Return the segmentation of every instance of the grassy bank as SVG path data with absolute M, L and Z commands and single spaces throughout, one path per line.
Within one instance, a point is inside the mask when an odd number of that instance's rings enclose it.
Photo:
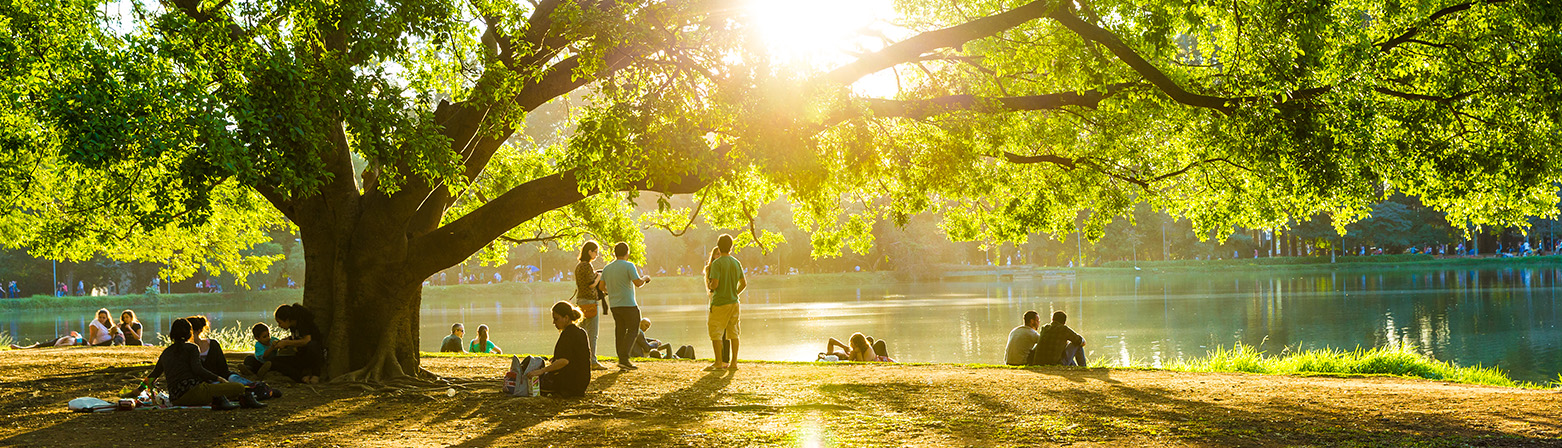
M 1333 264 L 1327 257 L 1286 257 L 1228 260 L 1187 260 L 1130 262 L 1126 261 L 1108 262 L 1099 267 L 1085 267 L 1073 269 L 1080 274 L 1132 274 L 1226 272 L 1240 271 L 1251 272 L 1302 272 L 1364 270 L 1439 269 L 1486 269 L 1510 267 L 1562 266 L 1562 256 L 1547 256 L 1496 258 L 1437 258 L 1426 255 L 1385 255 L 1362 257 L 1338 257 Z
M 1313 349 L 1270 355 L 1250 346 L 1240 344 L 1230 349 L 1218 347 L 1203 357 L 1173 362 L 1163 367 L 1168 370 L 1192 372 L 1224 372 L 1281 375 L 1306 375 L 1325 374 L 1348 375 L 1383 375 L 1444 381 L 1456 383 L 1537 389 L 1562 387 L 1562 375 L 1553 383 L 1534 383 L 1512 380 L 1498 367 L 1460 366 L 1416 352 L 1410 347 L 1343 350 L 1335 349 Z
M 1270 375 L 1394 376 L 1404 378 L 1433 380 L 1454 383 L 1529 389 L 1545 389 L 1562 388 L 1562 374 L 1556 382 L 1538 383 L 1512 380 L 1499 367 L 1459 366 L 1418 353 L 1407 347 L 1345 350 L 1331 349 L 1316 349 L 1269 355 L 1251 346 L 1240 344 L 1230 349 L 1218 346 L 1202 357 L 1172 362 L 1157 368 L 1136 363 L 1126 366 L 1107 366 L 1112 368 L 1210 373 L 1248 373 Z M 423 358 L 457 358 L 508 357 L 516 354 L 449 353 L 421 352 Z M 950 366 L 972 368 L 1027 369 L 1032 367 L 984 364 L 925 363 L 902 363 L 897 365 Z M 743 360 L 743 363 L 801 365 L 820 365 L 875 364 L 869 363 Z M 602 357 L 606 364 L 617 358 Z
M 265 304 L 273 306 L 277 304 L 296 302 L 302 299 L 302 289 L 282 290 L 250 291 L 211 294 L 203 293 L 146 295 L 88 296 L 68 296 L 64 297 L 38 296 L 6 300 L 0 300 L 0 311 L 16 311 L 42 309 L 58 309 L 89 310 L 101 308 L 111 309 L 117 316 L 117 310 L 140 307 L 167 305 L 199 305 L 245 303 Z
M 197 305 L 251 303 L 269 306 L 302 301 L 302 288 L 260 291 L 247 291 L 213 294 L 194 293 L 182 294 L 53 297 L 43 295 L 11 300 L 0 300 L 0 312 L 40 309 L 88 309 L 107 308 L 111 310 L 160 305 Z M 529 297 L 539 301 L 569 300 L 574 290 L 574 282 L 537 282 L 529 283 L 473 284 L 466 285 L 430 286 L 423 288 L 424 301 L 461 300 L 514 300 L 519 297 Z M 792 287 L 824 284 L 837 285 L 858 285 L 896 282 L 891 273 L 866 272 L 862 273 L 842 273 L 754 276 L 750 284 L 761 282 L 768 287 Z M 700 291 L 703 287 L 700 278 L 692 276 L 672 277 L 653 277 L 653 284 L 666 291 Z
M 668 446 L 719 447 L 748 446 L 1244 446 L 1555 446 L 1562 442 L 1562 393 L 1444 383 L 1386 377 L 1272 376 L 1129 369 L 1025 368 L 974 368 L 957 365 L 746 363 L 737 371 L 703 372 L 704 361 L 645 361 L 637 371 L 594 371 L 585 398 L 514 398 L 499 392 L 506 356 L 423 357 L 421 366 L 446 380 L 435 387 L 385 387 L 357 383 L 304 386 L 279 378 L 271 383 L 285 394 L 262 409 L 217 412 L 194 410 L 72 414 L 63 403 L 81 396 L 109 396 L 145 375 L 158 351 L 151 348 L 87 348 L 12 351 L 0 354 L 0 379 L 12 393 L 0 393 L 0 446 L 102 446 L 103 434 L 157 434 L 144 442 L 160 446 Z

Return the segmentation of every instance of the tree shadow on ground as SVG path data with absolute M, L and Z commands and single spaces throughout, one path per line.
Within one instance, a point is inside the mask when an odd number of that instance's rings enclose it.
M 1088 379 L 1092 379 L 1108 383 L 1117 384 L 1121 382 L 1110 377 L 1112 369 L 1102 368 L 1087 368 L 1052 366 L 1036 366 L 1018 370 L 1036 374 L 1054 376 L 1074 382 L 1079 383 L 1084 383 Z
M 911 383 L 823 386 L 831 395 L 862 408 L 879 408 L 891 415 L 920 415 L 953 438 L 972 445 L 1068 443 L 1087 441 L 1109 443 L 1120 438 L 1173 438 L 1206 442 L 1216 446 L 1241 446 L 1268 443 L 1330 445 L 1349 443 L 1388 446 L 1409 444 L 1562 445 L 1562 440 L 1526 438 L 1475 426 L 1453 414 L 1403 413 L 1391 418 L 1368 421 L 1340 419 L 1347 416 L 1341 409 L 1320 403 L 1295 400 L 1272 400 L 1239 406 L 1181 398 L 1176 391 L 1157 387 L 1133 387 L 1114 382 L 1105 387 L 1055 388 L 1027 388 L 969 390 L 969 385 L 951 386 L 935 395 L 926 385 Z M 1094 373 L 1081 370 L 1036 370 L 1040 373 Z M 998 397 L 1015 394 L 1035 398 L 1029 401 L 1017 401 Z

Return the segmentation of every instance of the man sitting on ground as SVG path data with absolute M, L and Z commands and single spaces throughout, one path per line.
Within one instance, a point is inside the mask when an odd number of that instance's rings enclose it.
M 1039 314 L 1032 309 L 1023 314 L 1023 325 L 1016 327 L 1010 332 L 1006 349 L 1005 364 L 1012 366 L 1018 366 L 1025 365 L 1031 356 L 1032 351 L 1040 339 L 1039 326 Z
M 1084 339 L 1065 324 L 1067 317 L 1064 312 L 1058 311 L 1053 314 L 1051 323 L 1041 328 L 1039 340 L 1028 363 L 1032 365 L 1059 365 L 1085 367 L 1086 361 L 1083 350 L 1085 343 Z
M 464 326 L 460 323 L 455 323 L 452 327 L 452 333 L 444 339 L 442 343 L 441 352 L 463 353 L 462 342 L 462 338 L 464 335 Z
M 639 331 L 631 351 L 631 357 L 645 357 L 661 359 L 668 359 L 672 357 L 673 349 L 670 345 L 665 342 L 653 338 L 647 337 L 645 333 L 651 326 L 651 321 L 647 318 L 642 318 L 639 324 Z

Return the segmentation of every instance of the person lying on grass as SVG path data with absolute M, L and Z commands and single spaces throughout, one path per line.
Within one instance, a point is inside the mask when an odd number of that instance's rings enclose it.
M 10 344 L 9 347 L 14 350 L 42 348 L 55 347 L 66 347 L 80 345 L 84 345 L 84 339 L 77 331 L 71 331 L 67 334 L 48 341 L 39 342 L 34 344 L 23 346 L 15 344 Z
M 880 353 L 880 351 L 887 351 L 887 345 L 884 340 L 874 341 L 860 333 L 855 333 L 849 338 L 850 346 L 830 337 L 827 343 L 827 350 L 823 355 L 832 355 L 843 361 L 860 362 L 897 362 L 885 354 Z M 836 351 L 835 347 L 840 347 L 843 351 Z

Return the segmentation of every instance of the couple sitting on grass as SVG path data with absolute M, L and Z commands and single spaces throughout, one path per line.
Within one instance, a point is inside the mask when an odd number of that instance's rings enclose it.
M 464 335 L 464 324 L 456 323 L 452 325 L 452 333 L 442 341 L 441 352 L 460 353 L 466 352 L 477 353 L 503 354 L 502 350 L 489 339 L 489 328 L 485 325 L 479 325 L 477 337 L 472 340 L 468 350 L 462 351 L 462 339 Z
M 132 309 L 121 312 L 119 324 L 115 324 L 110 319 L 110 312 L 106 309 L 101 309 L 96 312 L 95 319 L 88 324 L 88 335 L 84 337 L 74 330 L 51 340 L 24 346 L 13 344 L 9 345 L 11 349 L 28 349 L 52 347 L 62 347 L 83 345 L 96 346 L 142 346 L 151 344 L 144 344 L 142 340 L 142 326 Z
M 1083 348 L 1085 344 L 1084 339 L 1065 324 L 1067 317 L 1064 312 L 1058 311 L 1053 314 L 1051 323 L 1044 327 L 1040 326 L 1039 314 L 1032 309 L 1023 315 L 1024 324 L 1011 331 L 1006 351 L 1006 364 L 1014 366 L 1033 365 L 1057 365 L 1087 367 Z

